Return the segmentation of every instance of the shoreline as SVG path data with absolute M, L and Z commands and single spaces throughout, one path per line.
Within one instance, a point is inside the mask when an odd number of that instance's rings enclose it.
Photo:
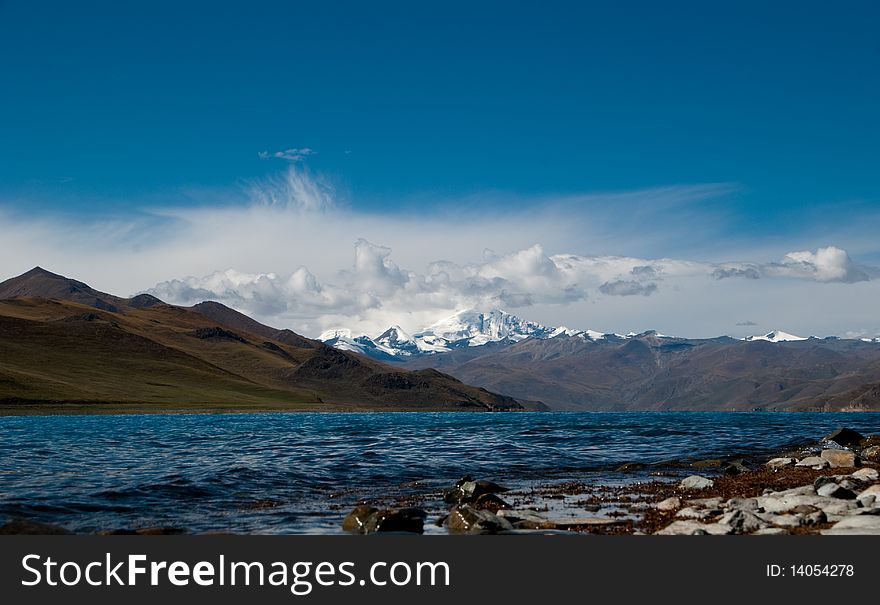
M 12 404 L 0 402 L 0 417 L 105 416 L 151 415 L 218 415 L 296 413 L 349 414 L 362 413 L 477 413 L 548 414 L 644 414 L 648 413 L 669 414 L 679 413 L 696 414 L 815 414 L 831 416 L 838 414 L 880 414 L 880 410 L 851 409 L 843 410 L 695 410 L 684 409 L 664 410 L 494 410 L 455 407 L 450 405 L 434 407 L 405 404 L 388 404 L 387 408 L 372 404 L 296 403 L 260 404 L 222 403 L 191 403 L 183 404 L 103 402 L 48 402 L 25 402 Z

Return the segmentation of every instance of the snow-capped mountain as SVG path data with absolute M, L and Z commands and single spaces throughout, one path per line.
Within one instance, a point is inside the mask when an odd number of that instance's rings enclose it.
M 501 310 L 482 312 L 471 308 L 457 312 L 413 334 L 409 334 L 398 325 L 392 326 L 374 339 L 363 333 L 356 334 L 348 329 L 334 329 L 325 331 L 318 338 L 325 343 L 339 349 L 361 353 L 383 360 L 399 360 L 447 352 L 464 347 L 476 347 L 494 343 L 516 343 L 529 338 L 546 340 L 563 337 L 580 339 L 586 341 L 607 343 L 636 338 L 649 339 L 676 339 L 653 331 L 638 333 L 630 332 L 625 335 L 587 330 L 572 329 L 565 326 L 550 327 L 521 318 Z M 810 340 L 817 337 L 801 337 L 778 329 L 765 334 L 744 337 L 741 341 L 762 341 L 774 343 L 783 343 Z M 862 338 L 860 341 L 880 344 L 880 338 Z
M 742 340 L 749 341 L 767 341 L 776 343 L 779 342 L 787 342 L 808 340 L 808 338 L 790 334 L 780 330 L 775 330 L 763 335 L 747 336 Z
M 609 337 L 624 338 L 619 335 L 608 335 L 592 330 L 575 330 L 565 327 L 547 327 L 535 322 L 528 321 L 501 310 L 482 312 L 469 308 L 455 313 L 411 335 L 395 324 L 376 338 L 371 338 L 364 334 L 354 335 L 350 329 L 338 329 L 326 330 L 318 339 L 339 349 L 358 352 L 384 359 L 436 354 L 462 347 L 475 347 L 497 342 L 515 343 L 528 338 L 548 339 L 563 336 L 595 341 Z

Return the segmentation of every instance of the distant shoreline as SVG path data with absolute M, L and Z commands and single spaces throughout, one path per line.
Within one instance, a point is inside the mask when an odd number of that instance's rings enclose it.
M 41 416 L 91 416 L 167 414 L 172 415 L 199 415 L 297 413 L 493 413 L 487 410 L 469 407 L 392 404 L 378 407 L 374 404 L 290 403 L 267 404 L 263 403 L 248 404 L 236 403 L 184 403 L 178 404 L 103 402 L 88 403 L 80 402 L 30 402 L 16 403 L 0 402 L 0 417 Z M 664 409 L 663 410 L 509 410 L 501 413 L 618 414 L 667 413 L 746 414 L 780 413 L 793 414 L 813 413 L 826 415 L 841 414 L 878 414 L 880 410 L 849 409 L 835 410 L 784 410 L 716 410 Z

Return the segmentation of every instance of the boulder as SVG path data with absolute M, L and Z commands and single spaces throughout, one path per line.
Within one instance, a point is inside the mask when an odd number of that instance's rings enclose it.
M 415 508 L 389 509 L 379 509 L 370 506 L 362 505 L 352 510 L 345 518 L 342 524 L 343 530 L 353 533 L 367 534 L 372 533 L 424 533 L 424 522 L 428 514 L 423 510 Z
M 687 477 L 680 482 L 679 487 L 683 489 L 700 490 L 714 486 L 714 481 L 710 479 L 697 475 L 692 475 Z
M 662 501 L 656 504 L 655 508 L 662 511 L 671 511 L 680 508 L 682 504 L 680 498 L 673 496 Z
M 784 457 L 774 458 L 770 460 L 766 463 L 766 466 L 775 469 L 784 467 L 794 465 L 796 461 L 794 458 Z
M 857 460 L 855 453 L 849 450 L 829 449 L 824 449 L 821 453 L 820 457 L 828 462 L 832 468 L 850 468 L 856 466 Z
M 713 511 L 691 507 L 685 507 L 678 511 L 675 516 L 678 518 L 684 519 L 705 520 L 713 516 L 719 512 L 717 511 Z
M 865 437 L 856 431 L 848 428 L 840 428 L 825 436 L 823 440 L 833 442 L 844 447 L 858 445 Z
M 797 462 L 795 466 L 800 467 L 805 467 L 812 468 L 818 470 L 830 467 L 830 462 L 822 457 L 814 456 L 809 456 Z
M 473 507 L 482 510 L 488 510 L 496 514 L 500 510 L 510 508 L 509 504 L 501 498 L 494 494 L 490 493 L 480 495 L 473 503 Z
M 354 508 L 344 519 L 342 523 L 342 527 L 344 531 L 355 533 L 366 533 L 366 528 L 367 522 L 378 510 L 377 508 L 365 505 L 359 505 Z
M 479 510 L 465 504 L 452 508 L 446 520 L 446 525 L 450 533 L 483 534 L 493 534 L 514 529 L 512 523 L 507 519 L 486 510 Z
M 424 510 L 416 508 L 402 508 L 400 509 L 383 509 L 376 512 L 368 518 L 364 533 L 413 533 L 422 534 L 424 530 L 424 522 L 428 516 Z

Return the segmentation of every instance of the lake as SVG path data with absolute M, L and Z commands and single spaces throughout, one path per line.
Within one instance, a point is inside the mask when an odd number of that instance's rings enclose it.
M 880 432 L 880 414 L 751 413 L 649 413 L 429 413 L 153 415 L 0 417 L 0 517 L 25 517 L 61 525 L 79 532 L 138 527 L 174 526 L 197 532 L 296 533 L 338 533 L 341 518 L 359 500 L 437 491 L 466 474 L 519 487 L 568 480 L 615 482 L 648 478 L 648 470 L 637 476 L 613 471 L 624 462 L 660 463 L 649 470 L 667 469 L 670 474 L 687 473 L 675 461 L 731 456 L 760 457 L 782 449 L 812 443 L 837 427 L 847 426 L 866 434 Z

